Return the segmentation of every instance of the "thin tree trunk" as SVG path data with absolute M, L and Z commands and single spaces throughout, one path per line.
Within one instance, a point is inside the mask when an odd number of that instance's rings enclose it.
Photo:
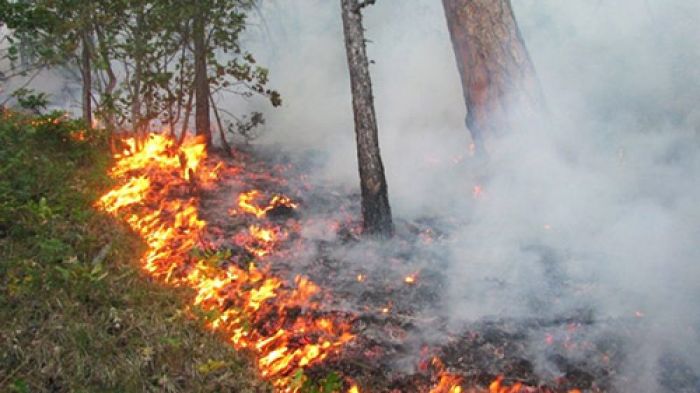
M 186 45 L 183 41 L 181 48 L 181 53 L 179 61 L 180 71 L 179 82 L 176 95 L 171 92 L 168 86 L 168 93 L 173 97 L 175 97 L 175 103 L 174 105 L 172 99 L 170 103 L 169 122 L 170 128 L 171 128 L 170 132 L 173 137 L 176 133 L 175 127 L 182 115 L 183 104 L 183 100 L 185 92 L 185 82 L 184 84 L 185 73 Z M 177 110 L 173 112 L 172 106 L 176 105 Z
M 194 51 L 195 63 L 195 76 L 194 80 L 195 88 L 195 122 L 196 134 L 203 137 L 207 145 L 211 145 L 211 126 L 209 100 L 210 90 L 207 68 L 207 57 L 205 25 L 204 15 L 200 9 L 195 17 L 193 28 Z
M 221 141 L 223 147 L 226 151 L 226 154 L 231 157 L 233 156 L 232 150 L 230 145 L 226 139 L 222 120 L 217 107 L 214 101 L 213 97 L 210 93 L 210 104 L 213 110 L 218 127 Z
M 118 82 L 117 77 L 112 66 L 108 51 L 106 39 L 101 29 L 96 26 L 95 30 L 99 47 L 99 51 L 102 61 L 105 65 L 105 71 L 107 74 L 108 79 L 102 97 L 100 105 L 102 110 L 106 128 L 108 129 L 110 133 L 114 131 L 116 127 L 116 124 L 114 112 L 114 99 L 113 94 Z
M 542 108 L 543 100 L 532 62 L 522 38 L 513 13 L 510 0 L 443 0 L 443 5 L 461 79 L 467 111 L 466 124 L 478 149 L 485 149 L 485 140 L 511 130 L 515 124 L 516 114 L 528 116 L 539 113 Z
M 91 51 L 90 47 L 91 43 L 89 31 L 85 30 L 82 35 L 81 71 L 82 77 L 82 102 L 83 120 L 88 126 L 92 126 L 92 102 L 91 91 L 92 83 L 91 60 Z
M 365 234 L 387 237 L 393 235 L 393 225 L 388 196 L 388 189 L 380 153 L 376 120 L 368 61 L 366 52 L 361 10 L 358 0 L 341 0 L 343 25 L 351 83 L 359 169 L 361 184 L 363 224 Z
M 178 141 L 178 146 L 182 145 L 187 134 L 189 125 L 190 118 L 192 110 L 192 105 L 194 94 L 193 88 L 189 89 L 188 99 L 186 103 L 185 109 L 185 113 L 180 135 Z
M 144 52 L 142 35 L 142 28 L 144 21 L 143 9 L 139 9 L 136 19 L 136 29 L 132 32 L 135 40 L 134 65 L 133 92 L 131 114 L 131 119 L 132 127 L 137 136 L 137 139 L 141 139 L 142 124 L 141 110 L 142 112 L 141 89 L 143 74 L 143 62 Z

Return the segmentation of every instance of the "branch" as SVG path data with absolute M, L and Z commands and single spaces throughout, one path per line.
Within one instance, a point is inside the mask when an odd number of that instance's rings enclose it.
M 356 11 L 358 12 L 362 10 L 364 8 L 368 6 L 373 5 L 375 4 L 377 0 L 365 0 L 358 3 Z
M 222 120 L 216 103 L 211 92 L 210 92 L 209 96 L 209 100 L 215 115 L 216 120 L 218 125 L 221 142 L 226 150 L 226 152 L 229 157 L 233 157 L 231 146 L 229 144 L 226 139 Z
M 20 89 L 27 88 L 25 87 L 29 86 L 44 69 L 43 66 L 41 67 L 36 69 L 34 74 L 23 83 L 19 88 Z M 11 93 L 4 101 L 0 102 L 0 107 L 4 107 L 13 97 Z

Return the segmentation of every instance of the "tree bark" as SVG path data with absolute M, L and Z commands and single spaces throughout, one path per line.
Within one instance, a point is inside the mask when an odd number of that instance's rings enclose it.
M 219 138 L 220 136 L 222 146 L 226 152 L 229 157 L 233 157 L 232 149 L 230 145 L 226 139 L 223 123 L 218 109 L 214 100 L 213 95 L 210 95 L 210 104 L 213 110 L 217 124 L 219 132 Z
M 350 74 L 360 180 L 361 184 L 363 224 L 364 234 L 386 237 L 393 235 L 393 225 L 388 196 L 388 190 L 379 148 L 378 134 L 369 69 L 362 19 L 361 8 L 357 0 L 341 0 L 342 13 L 346 50 Z
M 81 65 L 80 67 L 82 79 L 82 116 L 84 121 L 88 126 L 92 126 L 92 83 L 91 60 L 91 39 L 89 31 L 85 30 L 82 34 L 82 42 Z
M 478 149 L 483 150 L 486 144 L 485 140 L 504 133 L 512 129 L 517 115 L 529 116 L 540 112 L 543 101 L 533 64 L 523 40 L 513 13 L 510 0 L 443 0 L 443 5 L 461 79 L 467 112 L 466 124 Z
M 181 146 L 187 136 L 190 119 L 191 114 L 192 110 L 192 104 L 194 95 L 193 86 L 189 88 L 188 97 L 184 110 L 185 110 L 184 119 L 182 123 L 181 132 L 178 139 L 178 146 Z
M 207 146 L 211 146 L 211 125 L 209 99 L 210 95 L 210 88 L 208 79 L 207 62 L 206 34 L 205 29 L 206 25 L 204 15 L 201 13 L 205 10 L 198 10 L 193 23 L 193 33 L 195 65 L 195 75 L 194 79 L 195 89 L 195 126 L 197 135 L 203 137 Z

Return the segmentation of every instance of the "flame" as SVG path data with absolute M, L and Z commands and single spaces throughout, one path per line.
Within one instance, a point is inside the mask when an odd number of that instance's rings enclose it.
M 409 285 L 412 285 L 416 283 L 418 278 L 418 273 L 412 273 L 404 278 L 404 282 Z
M 220 161 L 208 159 L 204 144 L 197 138 L 186 139 L 180 147 L 170 136 L 151 135 L 142 142 L 132 138 L 123 140 L 124 150 L 115 155 L 116 162 L 109 175 L 119 183 L 96 202 L 96 207 L 123 220 L 141 237 L 148 248 L 140 260 L 144 271 L 152 277 L 168 284 L 193 289 L 190 311 L 205 315 L 207 327 L 227 337 L 234 348 L 247 351 L 253 355 L 260 375 L 271 382 L 279 392 L 297 392 L 292 385 L 296 371 L 315 365 L 338 353 L 346 344 L 354 339 L 349 316 L 339 313 L 323 313 L 320 301 L 324 294 L 321 288 L 307 277 L 299 274 L 290 282 L 274 275 L 270 269 L 268 256 L 278 252 L 278 247 L 287 237 L 287 230 L 265 219 L 269 211 L 279 207 L 296 208 L 297 204 L 284 195 L 273 195 L 266 204 L 262 191 L 252 190 L 239 194 L 233 214 L 244 215 L 247 223 L 233 239 L 253 256 L 243 261 L 236 256 L 218 265 L 192 251 L 204 248 L 202 240 L 207 233 L 207 222 L 200 217 L 197 188 L 215 187 L 222 174 L 233 176 L 243 172 Z M 462 378 L 446 371 L 442 362 L 435 358 L 437 381 L 429 393 L 463 393 Z M 519 382 L 507 387 L 500 376 L 489 385 L 488 393 L 518 393 L 527 387 Z M 406 284 L 415 284 L 418 273 L 405 277 Z M 359 386 L 353 383 L 347 393 L 360 393 Z M 390 301 L 380 312 L 389 314 L 393 306 Z M 367 276 L 358 274 L 357 280 L 363 282 Z M 568 393 L 581 393 L 578 389 Z
M 91 126 L 93 129 L 104 128 L 103 122 L 99 118 L 95 117 L 92 118 Z
M 287 238 L 287 234 L 277 226 L 273 227 L 264 227 L 257 225 L 250 225 L 246 231 L 238 233 L 234 239 L 237 245 L 241 246 L 254 256 L 261 258 L 272 254 L 275 250 L 276 246 Z
M 192 251 L 203 246 L 201 240 L 206 233 L 207 224 L 200 216 L 198 199 L 191 192 L 193 188 L 215 185 L 222 172 L 235 174 L 238 170 L 208 159 L 205 146 L 200 139 L 187 139 L 180 147 L 172 138 L 162 135 L 151 135 L 140 143 L 132 138 L 123 140 L 125 150 L 115 155 L 116 163 L 109 173 L 119 184 L 103 195 L 96 203 L 97 208 L 125 220 L 143 239 L 148 248 L 141 260 L 143 269 L 151 276 L 172 285 L 193 288 L 194 294 L 190 309 L 206 316 L 208 328 L 228 336 L 233 347 L 253 352 L 261 376 L 269 380 L 279 391 L 288 391 L 292 375 L 298 369 L 316 364 L 326 359 L 354 338 L 349 323 L 339 315 L 329 316 L 320 311 L 308 312 L 303 310 L 320 310 L 319 297 L 321 289 L 307 277 L 297 276 L 291 283 L 273 275 L 266 266 L 258 267 L 261 258 L 276 251 L 276 245 L 287 237 L 282 229 L 263 222 L 252 224 L 239 234 L 243 245 L 256 259 L 244 267 L 235 263 L 225 264 L 225 268 L 213 265 L 203 257 L 194 257 Z M 296 208 L 292 199 L 276 194 L 262 208 L 257 202 L 261 196 L 260 191 L 249 191 L 238 196 L 238 212 L 260 220 L 271 210 L 281 206 Z
M 73 140 L 80 142 L 85 141 L 87 138 L 85 130 L 79 130 L 71 133 L 70 136 Z
M 484 191 L 482 186 L 480 185 L 475 185 L 472 190 L 472 195 L 474 199 L 479 199 L 483 198 Z
M 503 384 L 504 378 L 503 376 L 498 376 L 489 386 L 489 393 L 521 393 L 524 386 L 521 382 L 517 382 L 510 386 L 505 385 Z
M 230 212 L 232 214 L 251 214 L 258 218 L 266 216 L 269 211 L 281 207 L 296 208 L 299 206 L 289 198 L 282 195 L 274 195 L 267 204 L 266 206 L 260 206 L 256 201 L 260 199 L 262 194 L 259 190 L 250 190 L 250 191 L 240 194 L 238 198 L 238 204 L 237 202 L 238 209 Z
M 462 393 L 462 388 L 460 385 L 461 381 L 460 377 L 450 373 L 446 372 L 440 372 L 440 378 L 438 384 L 431 389 L 429 393 Z
M 437 357 L 433 357 L 430 362 L 437 371 L 438 372 L 439 380 L 437 384 L 430 390 L 430 393 L 462 393 L 462 388 L 461 386 L 462 378 L 445 370 L 445 366 L 441 359 Z

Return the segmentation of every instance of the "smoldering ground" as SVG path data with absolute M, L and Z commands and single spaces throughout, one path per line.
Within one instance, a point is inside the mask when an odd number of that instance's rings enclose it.
M 423 0 L 411 2 L 385 0 L 365 10 L 382 150 L 392 206 L 397 218 L 448 217 L 457 222 L 440 252 L 449 262 L 445 275 L 449 280 L 438 314 L 449 319 L 451 328 L 489 318 L 519 318 L 567 315 L 588 309 L 596 321 L 643 319 L 642 327 L 625 335 L 625 360 L 617 380 L 619 391 L 657 392 L 668 388 L 669 368 L 697 375 L 700 371 L 700 315 L 695 301 L 700 294 L 700 252 L 697 247 L 700 231 L 699 183 L 700 79 L 696 65 L 700 60 L 699 35 L 694 23 L 700 15 L 700 5 L 688 0 L 608 1 L 513 1 L 516 15 L 541 80 L 551 118 L 545 125 L 521 124 L 491 146 L 488 164 L 479 162 L 468 155 L 469 136 L 463 125 L 464 110 L 459 81 L 440 2 Z M 350 190 L 358 184 L 349 89 L 338 3 L 310 0 L 301 2 L 270 1 L 263 3 L 246 39 L 262 63 L 271 67 L 271 83 L 283 93 L 284 108 L 266 113 L 268 123 L 261 141 L 322 157 L 310 179 L 324 186 Z M 591 338 L 609 334 L 611 325 L 602 323 L 584 333 Z M 699 391 L 698 378 L 689 377 L 685 386 L 675 386 L 675 391 Z M 561 371 L 542 355 L 538 367 L 556 374 Z M 533 358 L 542 353 L 543 343 L 532 339 Z M 372 260 L 356 258 L 363 268 L 372 269 Z M 472 193 L 477 184 L 484 190 L 476 199 Z

